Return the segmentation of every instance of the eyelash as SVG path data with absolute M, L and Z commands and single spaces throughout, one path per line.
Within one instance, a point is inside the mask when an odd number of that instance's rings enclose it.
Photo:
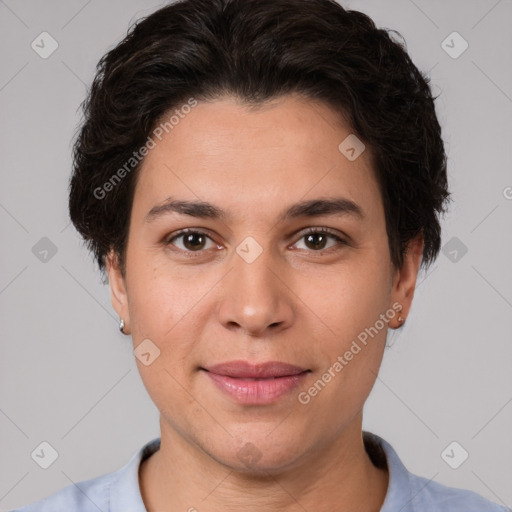
M 299 238 L 298 241 L 310 234 L 320 234 L 327 235 L 332 238 L 338 243 L 338 247 L 334 246 L 326 249 L 316 250 L 308 250 L 308 252 L 319 253 L 331 252 L 333 250 L 340 250 L 339 245 L 348 245 L 348 242 L 342 238 L 334 231 L 328 228 L 320 228 L 310 227 L 303 232 Z M 171 236 L 173 237 L 167 238 L 164 242 L 166 246 L 172 245 L 175 240 L 188 234 L 193 234 L 202 235 L 208 238 L 214 242 L 214 240 L 205 232 L 198 230 L 189 228 L 179 231 Z M 206 251 L 204 249 L 196 251 L 186 250 L 176 248 L 176 250 L 185 254 L 189 257 L 195 257 L 199 256 Z

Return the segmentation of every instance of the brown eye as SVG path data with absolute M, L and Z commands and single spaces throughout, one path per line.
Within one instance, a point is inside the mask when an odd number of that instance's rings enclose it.
M 167 241 L 167 245 L 174 245 L 179 249 L 188 252 L 200 252 L 209 247 L 206 247 L 208 241 L 215 245 L 209 236 L 204 233 L 197 231 L 186 231 L 178 234 L 174 236 Z
M 324 250 L 328 250 L 334 247 L 347 244 L 345 240 L 325 228 L 322 229 L 314 228 L 301 235 L 300 240 L 304 240 L 304 244 L 306 249 L 314 252 L 318 252 Z M 330 240 L 333 242 L 328 246 Z M 297 246 L 298 243 L 294 245 Z
M 203 248 L 205 244 L 206 239 L 203 234 L 195 233 L 190 233 L 182 235 L 183 239 L 183 244 L 187 249 L 194 250 L 198 250 Z
M 312 249 L 324 249 L 328 238 L 329 237 L 322 233 L 316 233 L 310 234 L 304 236 L 307 246 Z

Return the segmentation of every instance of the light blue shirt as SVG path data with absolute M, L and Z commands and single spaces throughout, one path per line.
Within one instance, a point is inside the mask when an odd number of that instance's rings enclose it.
M 490 502 L 474 492 L 448 487 L 412 474 L 407 470 L 390 444 L 378 436 L 365 431 L 364 436 L 366 449 L 374 461 L 380 457 L 386 461 L 389 472 L 389 482 L 386 497 L 380 512 L 507 512 L 506 508 Z M 43 500 L 13 511 L 15 512 L 147 512 L 141 496 L 138 478 L 139 464 L 160 448 L 160 437 L 149 442 L 133 455 L 129 462 L 117 471 L 71 485 Z

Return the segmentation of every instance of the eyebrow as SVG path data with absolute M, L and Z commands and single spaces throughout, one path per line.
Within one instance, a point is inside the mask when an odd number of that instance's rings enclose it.
M 318 198 L 297 203 L 293 205 L 280 215 L 278 222 L 283 222 L 287 220 L 304 217 L 347 215 L 364 219 L 364 214 L 362 208 L 353 201 L 346 198 Z M 229 216 L 225 211 L 210 203 L 202 201 L 196 201 L 176 200 L 168 197 L 164 202 L 153 207 L 147 214 L 145 218 L 145 222 L 150 222 L 164 215 L 175 213 L 200 218 L 217 220 L 217 219 L 225 221 Z

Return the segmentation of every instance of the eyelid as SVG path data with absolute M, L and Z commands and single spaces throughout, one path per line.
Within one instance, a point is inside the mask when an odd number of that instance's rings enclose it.
M 299 231 L 294 235 L 294 237 L 299 235 L 302 236 L 312 233 L 319 233 L 328 234 L 341 240 L 342 239 L 347 237 L 338 231 L 328 227 L 312 226 Z

